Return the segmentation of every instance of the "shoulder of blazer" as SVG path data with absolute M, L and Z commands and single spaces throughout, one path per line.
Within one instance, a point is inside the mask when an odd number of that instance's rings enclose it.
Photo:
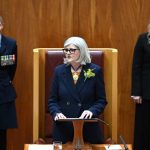
M 90 64 L 85 64 L 87 65 L 83 68 L 90 69 L 98 70 L 101 69 L 101 66 L 98 65 L 93 63 L 88 63 Z
M 140 34 L 138 38 L 141 40 L 142 40 L 146 41 L 148 34 L 147 32 L 145 33 Z
M 60 65 L 59 65 L 55 67 L 55 71 L 54 72 L 58 74 L 64 73 L 66 70 L 66 68 L 70 67 L 70 65 L 62 64 Z
M 67 67 L 67 65 L 65 64 L 61 64 L 57 66 L 56 65 L 55 70 L 61 70 Z
M 137 40 L 136 45 L 140 45 L 139 44 L 142 46 L 149 44 L 148 43 L 148 33 L 147 32 L 145 33 L 140 34 Z
M 12 44 L 16 43 L 16 40 L 12 38 L 4 36 L 3 34 L 2 36 L 2 42 L 4 42 L 6 44 Z

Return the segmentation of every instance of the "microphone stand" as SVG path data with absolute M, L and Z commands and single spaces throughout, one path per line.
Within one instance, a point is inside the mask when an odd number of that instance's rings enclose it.
M 98 118 L 95 118 L 100 122 L 101 122 L 106 125 L 109 126 L 111 124 L 109 124 L 103 120 Z
M 120 134 L 120 139 L 124 146 L 125 150 L 128 150 L 128 148 L 122 136 Z

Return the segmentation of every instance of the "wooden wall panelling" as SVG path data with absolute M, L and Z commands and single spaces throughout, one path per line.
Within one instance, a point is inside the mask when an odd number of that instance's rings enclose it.
M 4 33 L 11 37 L 16 38 L 18 45 L 18 67 L 14 82 L 18 95 L 17 102 L 17 109 L 19 128 L 14 130 L 9 130 L 8 135 L 8 150 L 19 150 L 23 149 L 23 144 L 32 142 L 32 119 L 32 111 L 33 102 L 32 104 L 33 95 L 32 80 L 33 70 L 32 59 L 33 61 L 32 49 L 39 47 L 62 47 L 65 39 L 73 35 L 78 35 L 84 37 L 90 47 L 112 47 L 118 49 L 118 78 L 119 114 L 120 119 L 119 124 L 119 133 L 124 136 L 127 143 L 132 143 L 133 139 L 134 119 L 134 105 L 130 98 L 131 65 L 132 61 L 133 50 L 138 34 L 146 31 L 146 27 L 150 18 L 150 0 L 128 0 L 124 1 L 116 0 L 108 0 L 110 1 L 102 0 L 30 0 L 23 1 L 17 0 L 0 0 L 0 14 L 5 18 L 5 26 Z

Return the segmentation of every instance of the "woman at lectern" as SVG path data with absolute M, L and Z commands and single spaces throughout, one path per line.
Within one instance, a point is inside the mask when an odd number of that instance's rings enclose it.
M 102 70 L 98 65 L 91 63 L 91 58 L 89 52 L 88 47 L 84 39 L 80 37 L 71 37 L 65 41 L 63 51 L 65 56 L 64 60 L 64 64 L 60 65 L 55 68 L 54 77 L 51 89 L 51 91 L 48 103 L 49 110 L 51 114 L 54 119 L 53 135 L 53 139 L 61 141 L 65 143 L 73 140 L 73 128 L 72 123 L 68 122 L 57 122 L 56 120 L 60 119 L 69 118 L 87 118 L 98 117 L 103 111 L 107 103 L 106 100 L 104 84 Z M 103 139 L 98 122 L 90 123 L 84 123 L 83 132 L 83 137 L 85 142 L 96 144 L 104 142 Z
M 137 43 L 136 43 L 133 57 L 132 74 L 132 96 L 131 96 L 133 100 L 136 104 L 135 123 L 134 138 L 134 150 L 149 150 L 150 148 L 150 23 L 148 26 L 148 32 L 146 33 L 141 34 L 138 38 Z

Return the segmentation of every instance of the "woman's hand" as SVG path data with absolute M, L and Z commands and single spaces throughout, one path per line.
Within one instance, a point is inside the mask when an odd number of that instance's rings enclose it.
M 82 119 L 91 119 L 93 115 L 93 113 L 91 111 L 87 110 L 83 111 L 83 112 L 79 118 Z
M 54 118 L 55 121 L 61 119 L 66 119 L 66 116 L 65 115 L 61 113 L 57 113 L 55 117 Z
M 142 100 L 141 96 L 131 96 L 131 97 L 135 103 L 140 104 L 142 104 Z

